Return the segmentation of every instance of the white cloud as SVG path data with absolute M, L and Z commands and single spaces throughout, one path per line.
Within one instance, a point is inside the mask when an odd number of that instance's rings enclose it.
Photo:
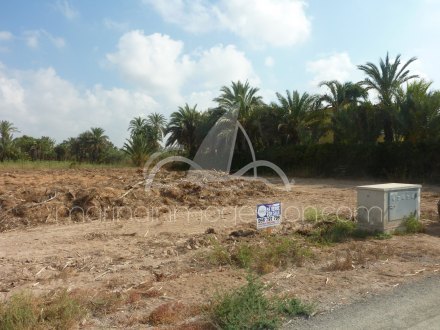
M 150 4 L 162 17 L 165 21 L 178 25 L 186 31 L 200 33 L 206 32 L 217 29 L 229 31 L 241 37 L 256 47 L 261 47 L 266 45 L 283 47 L 295 45 L 307 39 L 311 31 L 311 23 L 305 12 L 305 3 L 301 0 L 256 0 L 251 3 L 246 0 L 220 0 L 213 4 L 205 0 L 144 0 L 144 2 Z
M 55 37 L 49 34 L 48 33 L 48 37 L 49 39 L 55 47 L 60 48 L 61 48 L 65 47 L 66 43 L 64 39 L 61 37 Z
M 145 35 L 143 31 L 135 30 L 124 34 L 120 39 L 117 46 L 117 51 L 106 56 L 108 62 L 120 72 L 124 79 L 138 87 L 146 90 L 158 97 L 165 100 L 165 103 L 176 106 L 185 102 L 184 94 L 193 92 L 208 93 L 213 90 L 218 91 L 222 85 L 229 85 L 231 81 L 240 80 L 248 80 L 253 84 L 259 84 L 259 79 L 253 69 L 251 62 L 246 58 L 245 54 L 232 45 L 218 45 L 206 50 L 201 50 L 192 54 L 184 54 L 184 42 L 177 40 L 173 40 L 169 36 L 160 34 Z M 191 91 L 186 90 L 191 86 Z
M 39 31 L 26 31 L 25 33 L 24 31 L 24 36 L 26 43 L 26 45 L 30 48 L 34 48 L 34 49 L 38 48 L 39 45 L 40 33 Z
M 71 136 L 76 136 L 81 132 L 93 127 L 99 126 L 104 128 L 113 142 L 121 147 L 127 135 L 128 122 L 135 116 L 158 110 L 159 106 L 153 98 L 144 92 L 116 88 L 106 89 L 99 85 L 83 90 L 57 75 L 56 71 L 52 68 L 24 71 L 11 71 L 0 65 L 0 119 L 12 121 L 20 130 L 23 134 L 38 136 L 46 135 L 56 138 L 58 142 Z
M 44 37 L 48 40 L 57 48 L 61 48 L 65 47 L 66 43 L 64 39 L 62 37 L 58 37 L 54 36 L 50 33 L 43 29 L 39 29 L 41 30 L 29 30 L 24 32 L 23 34 L 26 44 L 29 48 L 35 49 L 39 48 L 41 39 Z
M 193 92 L 185 98 L 185 102 L 189 104 L 190 106 L 197 105 L 197 109 L 200 110 L 204 110 L 210 108 L 212 108 L 216 106 L 215 102 L 213 100 L 218 94 L 211 90 L 207 90 L 205 91 L 197 92 Z
M 306 67 L 307 72 L 311 73 L 313 77 L 310 82 L 311 86 L 316 88 L 322 81 L 332 80 L 336 80 L 343 82 L 350 80 L 356 80 L 355 78 L 359 77 L 359 74 L 356 65 L 353 64 L 349 56 L 346 52 L 342 52 L 323 57 L 317 60 L 307 62 Z
M 275 64 L 275 60 L 272 58 L 274 57 L 268 56 L 266 57 L 264 62 L 265 66 L 269 67 L 273 67 Z
M 134 30 L 123 35 L 120 39 L 117 46 L 117 52 L 111 54 L 107 54 L 107 60 L 117 68 L 126 80 L 151 91 L 156 94 L 167 95 L 172 98 L 178 98 L 180 89 L 188 73 L 188 69 L 192 65 L 187 56 L 182 56 L 183 42 L 174 40 L 168 36 L 160 34 L 145 35 L 142 30 Z
M 73 20 L 79 16 L 79 12 L 72 6 L 68 0 L 57 0 L 54 5 L 55 10 L 59 11 L 59 12 L 69 20 Z
M 224 26 L 228 27 L 235 33 L 245 39 L 251 41 L 254 45 L 258 47 L 262 44 L 267 44 L 273 46 L 291 46 L 304 41 L 310 36 L 311 24 L 304 11 L 305 6 L 303 1 L 295 0 L 259 0 L 253 1 L 251 5 L 248 0 L 235 0 L 233 1 L 224 1 L 226 12 L 222 17 Z
M 195 33 L 203 33 L 220 27 L 219 16 L 220 15 L 219 10 L 216 6 L 212 6 L 204 0 L 143 0 L 144 3 L 149 4 L 159 13 L 166 22 L 172 23 L 181 26 L 184 30 Z
M 208 89 L 218 89 L 223 85 L 229 85 L 233 81 L 241 80 L 242 81 L 248 80 L 253 85 L 257 85 L 261 82 L 258 77 L 254 72 L 251 62 L 246 58 L 245 53 L 240 51 L 233 45 L 229 45 L 225 46 L 221 45 L 217 45 L 201 53 L 192 67 L 193 71 L 191 77 L 196 86 Z
M 10 109 L 8 108 L 14 109 L 14 112 L 22 114 L 24 107 L 24 91 L 19 82 L 15 79 L 2 74 L 3 68 L 0 64 L 0 112 L 2 111 L 1 109 Z
M 13 34 L 11 32 L 7 31 L 0 31 L 0 41 L 7 41 L 12 39 L 13 38 Z
M 2 45 L 2 42 L 6 42 L 12 40 L 13 38 L 14 37 L 12 33 L 8 31 L 0 31 L 0 53 L 4 53 L 9 52 L 9 48 L 5 46 Z
M 129 28 L 129 23 L 125 22 L 120 22 L 113 20 L 109 18 L 106 18 L 102 20 L 104 25 L 107 29 L 116 31 L 120 32 L 124 32 L 128 30 Z

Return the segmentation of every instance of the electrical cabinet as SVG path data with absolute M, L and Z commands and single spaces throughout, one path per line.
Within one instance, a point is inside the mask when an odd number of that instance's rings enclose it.
M 386 183 L 388 184 L 383 184 L 360 186 L 357 187 L 357 222 L 360 229 L 371 231 L 390 232 L 404 228 L 402 224 L 408 217 L 414 217 L 419 220 L 420 216 L 420 195 L 422 186 L 413 184 Z

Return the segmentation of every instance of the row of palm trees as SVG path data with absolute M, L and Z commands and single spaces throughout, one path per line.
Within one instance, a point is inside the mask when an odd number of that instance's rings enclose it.
M 58 144 L 52 138 L 45 136 L 38 138 L 25 135 L 15 138 L 12 136 L 20 131 L 10 122 L 4 120 L 0 122 L 0 162 L 7 160 L 25 159 L 34 161 L 39 160 L 50 160 L 69 161 L 99 163 L 110 163 L 119 161 L 124 158 L 122 151 L 113 145 L 105 133 L 104 129 L 97 127 L 93 127 L 75 137 L 70 138 Z
M 214 99 L 216 106 L 204 111 L 198 111 L 197 105 L 191 106 L 186 104 L 171 114 L 168 122 L 162 114 L 154 113 L 145 117 L 135 117 L 130 121 L 128 129 L 130 135 L 121 151 L 112 145 L 102 128 L 92 128 L 75 138 L 71 138 L 57 145 L 47 137 L 33 140 L 29 137 L 12 138 L 17 131 L 13 124 L 5 121 L 0 122 L 0 160 L 17 157 L 17 146 L 32 159 L 51 158 L 93 162 L 114 161 L 122 159 L 122 151 L 129 156 L 134 164 L 142 165 L 151 154 L 164 148 L 178 148 L 193 157 L 206 135 L 214 125 L 221 125 L 225 114 L 234 113 L 249 136 L 257 152 L 274 146 L 307 145 L 321 143 L 350 144 L 405 141 L 418 142 L 440 142 L 440 91 L 431 90 L 431 83 L 425 81 L 410 72 L 409 67 L 417 58 L 412 58 L 402 64 L 400 54 L 391 60 L 388 54 L 379 61 L 379 65 L 369 62 L 358 67 L 366 77 L 360 82 L 323 81 L 320 86 L 325 92 L 315 95 L 286 90 L 284 94 L 276 93 L 276 101 L 269 104 L 264 103 L 258 88 L 252 86 L 247 82 L 238 81 L 221 88 L 219 96 Z M 239 134 L 236 141 L 236 153 L 248 153 L 245 137 Z
M 387 53 L 385 59 L 380 59 L 379 65 L 370 62 L 357 67 L 365 74 L 365 78 L 359 82 L 324 81 L 319 85 L 326 91 L 320 95 L 314 95 L 287 90 L 285 94 L 276 93 L 277 101 L 269 104 L 264 103 L 258 89 L 240 81 L 231 84 L 220 89 L 220 95 L 213 100 L 218 104 L 216 108 L 201 112 L 187 104 L 171 114 L 170 121 L 163 131 L 169 135 L 165 146 L 181 145 L 191 156 L 195 153 L 203 138 L 216 120 L 226 112 L 239 111 L 239 120 L 252 140 L 254 147 L 261 150 L 275 145 L 329 143 L 361 143 L 392 142 L 408 140 L 414 142 L 423 141 L 427 142 L 440 140 L 440 91 L 430 91 L 431 83 L 419 79 L 417 75 L 411 73 L 408 67 L 417 59 L 413 57 L 402 64 L 400 54 L 392 61 Z M 240 135 L 237 142 L 238 152 L 245 150 L 245 144 Z

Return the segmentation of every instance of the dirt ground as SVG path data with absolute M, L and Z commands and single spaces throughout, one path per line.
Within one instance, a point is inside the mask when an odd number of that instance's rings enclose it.
M 356 186 L 375 182 L 320 179 L 297 179 L 290 192 L 284 191 L 282 185 L 274 181 L 274 186 L 260 182 L 226 178 L 220 174 L 214 174 L 212 178 L 200 177 L 195 180 L 186 180 L 182 173 L 161 173 L 149 191 L 145 191 L 142 172 L 135 169 L 71 169 L 67 170 L 0 170 L 0 299 L 5 300 L 18 291 L 29 290 L 38 295 L 60 288 L 83 295 L 94 296 L 115 293 L 129 296 L 128 300 L 103 313 L 87 317 L 80 325 L 85 328 L 106 327 L 149 327 L 150 313 L 159 306 L 172 302 L 180 302 L 189 306 L 206 306 L 216 294 L 233 289 L 245 283 L 246 271 L 232 266 L 212 266 L 203 262 L 203 255 L 211 250 L 213 240 L 231 246 L 243 240 L 260 241 L 262 233 L 254 231 L 256 203 L 282 202 L 283 224 L 274 234 L 292 233 L 301 227 L 304 209 L 314 207 L 351 218 L 356 205 Z M 393 289 L 403 283 L 440 271 L 440 224 L 437 218 L 437 202 L 440 198 L 440 187 L 424 184 L 422 192 L 421 210 L 427 233 L 393 237 L 389 239 L 359 239 L 327 246 L 309 245 L 314 254 L 300 266 L 281 267 L 261 277 L 267 285 L 268 294 L 289 294 L 315 304 L 318 314 L 369 295 Z M 331 270 L 331 263 L 348 253 L 362 255 L 362 262 L 354 262 L 350 269 L 339 271 Z M 190 313 L 174 323 L 161 325 L 162 328 L 184 326 L 202 317 Z M 230 236 L 237 229 L 251 232 L 248 237 Z

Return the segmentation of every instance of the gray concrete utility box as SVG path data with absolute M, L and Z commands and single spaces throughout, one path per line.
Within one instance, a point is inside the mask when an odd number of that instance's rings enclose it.
M 419 221 L 420 215 L 420 203 L 421 185 L 392 183 L 382 184 L 362 186 L 357 186 L 357 214 L 358 228 L 363 230 L 385 232 L 392 232 L 396 230 L 402 229 L 402 224 L 405 219 L 414 215 Z

